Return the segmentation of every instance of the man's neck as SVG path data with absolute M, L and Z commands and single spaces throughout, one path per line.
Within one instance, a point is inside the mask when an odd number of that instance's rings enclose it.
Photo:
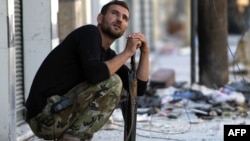
M 107 50 L 109 47 L 110 49 L 110 47 L 114 40 L 108 37 L 101 33 L 102 41 L 102 45 L 105 50 Z
M 101 35 L 102 41 L 102 46 L 106 51 L 109 47 L 110 49 L 111 44 L 113 43 L 115 39 L 113 39 L 106 35 L 101 31 L 100 27 L 98 27 Z

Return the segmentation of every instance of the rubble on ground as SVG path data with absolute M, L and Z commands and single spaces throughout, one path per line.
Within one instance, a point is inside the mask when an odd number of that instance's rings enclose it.
M 236 118 L 238 117 L 245 118 L 249 117 L 250 95 L 250 83 L 243 81 L 239 81 L 228 84 L 218 89 L 213 89 L 197 84 L 193 84 L 188 87 L 182 82 L 176 83 L 172 86 L 165 88 L 149 88 L 147 92 L 144 96 L 138 98 L 138 109 L 143 108 L 147 108 L 148 110 L 143 112 L 146 113 L 150 116 L 150 115 L 157 116 L 165 116 L 169 118 L 179 118 L 182 112 L 178 109 L 185 109 L 195 115 L 199 118 L 206 120 L 210 120 L 214 118 L 220 118 L 227 117 Z
M 250 83 L 243 81 L 239 81 L 228 84 L 218 89 L 212 89 L 202 85 L 196 84 L 189 86 L 184 82 L 176 82 L 171 86 L 163 88 L 153 88 L 149 87 L 145 95 L 137 98 L 137 105 L 138 103 L 137 116 L 137 139 L 147 141 L 147 139 L 154 140 L 174 140 L 193 141 L 208 140 L 219 141 L 223 139 L 223 126 L 226 124 L 247 124 L 249 118 L 250 94 Z M 112 115 L 109 123 L 103 129 L 113 130 L 112 135 L 115 136 L 122 136 L 123 130 L 123 119 L 120 108 L 117 108 Z M 99 138 L 99 134 L 108 133 L 104 131 L 97 133 L 95 138 Z

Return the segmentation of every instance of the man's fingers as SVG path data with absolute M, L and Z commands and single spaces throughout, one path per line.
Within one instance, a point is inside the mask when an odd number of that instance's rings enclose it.
M 141 47 L 142 43 L 140 41 L 137 45 L 137 48 Z
M 133 39 L 137 39 L 141 40 L 141 38 L 140 33 L 134 33 L 130 34 L 125 38 L 130 39 L 128 38 Z

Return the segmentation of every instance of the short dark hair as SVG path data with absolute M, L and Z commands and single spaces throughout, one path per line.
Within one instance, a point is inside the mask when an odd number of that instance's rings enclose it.
M 106 14 L 106 13 L 111 5 L 117 5 L 121 6 L 125 8 L 129 11 L 129 9 L 127 3 L 124 1 L 112 0 L 114 1 L 111 1 L 103 6 L 101 10 L 101 14 Z

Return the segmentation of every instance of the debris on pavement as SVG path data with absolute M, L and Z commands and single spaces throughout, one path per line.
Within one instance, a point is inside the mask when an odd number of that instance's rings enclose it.
M 225 121 L 239 119 L 244 119 L 242 121 L 235 124 L 248 124 L 244 120 L 249 118 L 249 114 L 250 98 L 249 99 L 250 91 L 249 89 L 250 83 L 243 81 L 239 81 L 228 84 L 221 88 L 215 89 L 208 88 L 202 85 L 196 84 L 189 86 L 184 82 L 175 82 L 172 86 L 157 88 L 149 87 L 144 96 L 138 97 L 137 102 L 138 106 L 137 115 L 137 135 L 145 138 L 154 135 L 152 134 L 162 133 L 163 137 L 154 136 L 160 140 L 188 140 L 178 134 L 189 136 L 186 134 L 192 134 L 193 141 L 205 138 L 211 137 L 211 140 L 221 140 L 223 136 L 222 132 L 223 128 L 222 121 Z M 108 124 L 109 125 L 104 126 L 103 130 L 116 130 L 122 133 L 123 127 L 123 119 L 121 109 L 117 108 L 112 115 Z M 195 130 L 201 130 L 199 128 L 203 128 L 202 130 L 209 130 L 207 132 L 202 133 L 204 137 L 194 137 L 194 133 L 190 129 L 193 124 L 200 125 Z M 218 132 L 220 132 L 220 138 L 218 137 Z M 110 126 L 109 124 L 114 125 L 116 126 Z M 209 124 L 209 127 L 205 126 Z M 167 133 L 168 137 L 165 137 Z

